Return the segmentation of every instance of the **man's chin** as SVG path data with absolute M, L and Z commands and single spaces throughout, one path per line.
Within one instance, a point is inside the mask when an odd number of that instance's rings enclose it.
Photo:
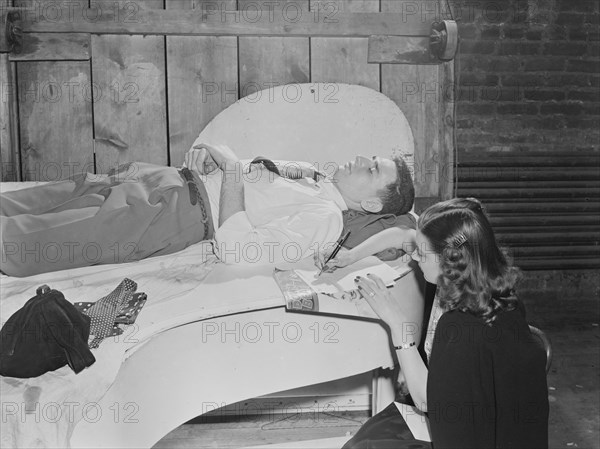
M 340 166 L 331 174 L 330 179 L 334 180 L 338 180 L 346 175 L 344 171 L 343 166 Z
M 339 165 L 333 175 L 333 177 L 339 177 L 337 178 L 349 176 L 350 172 L 349 167 L 346 165 Z

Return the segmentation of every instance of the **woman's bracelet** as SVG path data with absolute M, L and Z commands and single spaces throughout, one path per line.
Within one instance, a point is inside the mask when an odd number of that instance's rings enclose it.
M 397 350 L 407 349 L 411 347 L 416 346 L 416 342 L 413 341 L 413 342 L 408 343 L 396 346 L 394 346 L 394 349 Z

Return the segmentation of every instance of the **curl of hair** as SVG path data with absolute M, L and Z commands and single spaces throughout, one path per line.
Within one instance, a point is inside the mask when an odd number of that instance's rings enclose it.
M 514 290 L 520 276 L 520 270 L 512 265 L 512 262 L 497 244 L 492 227 L 480 202 L 472 198 L 462 199 L 458 198 L 436 204 L 427 209 L 419 219 L 418 228 L 430 243 L 434 252 L 440 256 L 440 275 L 438 279 L 438 287 L 440 291 L 440 305 L 447 310 L 460 310 L 482 318 L 487 324 L 491 324 L 500 312 L 512 310 L 516 307 L 517 301 Z
M 390 184 L 380 191 L 379 195 L 382 202 L 382 207 L 381 214 L 389 214 L 402 215 L 408 213 L 411 209 L 413 205 L 415 196 L 415 190 L 409 168 L 403 158 L 397 156 L 392 159 L 396 166 L 397 177 L 395 182 Z

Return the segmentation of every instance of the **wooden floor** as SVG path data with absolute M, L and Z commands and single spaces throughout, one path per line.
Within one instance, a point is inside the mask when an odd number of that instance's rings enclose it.
M 549 436 L 550 448 L 600 448 L 600 301 L 596 299 L 553 302 L 549 304 L 542 301 L 527 304 L 529 322 L 545 331 L 551 340 L 554 353 L 552 366 L 548 376 L 550 407 Z M 234 448 L 271 443 L 277 443 L 343 436 L 355 432 L 367 418 L 366 412 L 327 414 L 278 415 L 224 419 L 209 423 L 182 425 L 157 443 L 156 448 Z

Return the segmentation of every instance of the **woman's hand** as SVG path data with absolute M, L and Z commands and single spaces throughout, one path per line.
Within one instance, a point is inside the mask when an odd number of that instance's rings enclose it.
M 421 331 L 422 309 L 423 304 L 416 304 L 401 300 L 402 287 L 399 283 L 392 288 L 387 288 L 383 281 L 377 276 L 368 274 L 367 278 L 359 276 L 354 280 L 361 294 L 381 320 L 389 326 L 391 334 L 393 345 L 398 346 L 414 342 L 418 344 L 420 340 Z
M 330 273 L 339 268 L 347 266 L 357 261 L 355 255 L 352 250 L 341 248 L 334 259 L 331 259 L 325 266 L 325 262 L 329 256 L 333 252 L 333 248 L 322 251 L 316 251 L 314 254 L 314 261 L 316 266 L 326 272 Z

